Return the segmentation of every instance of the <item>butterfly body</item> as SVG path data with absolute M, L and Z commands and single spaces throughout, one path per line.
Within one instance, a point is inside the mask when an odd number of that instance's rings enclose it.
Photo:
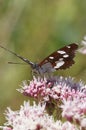
M 55 71 L 55 69 L 51 67 L 53 66 L 49 63 L 43 64 L 41 67 L 40 65 L 36 63 L 36 65 L 34 62 L 34 67 L 32 66 L 31 65 L 33 73 L 42 75 L 42 74 L 46 73 L 50 73 Z
M 67 45 L 69 46 L 64 46 L 64 47 L 54 52 L 39 63 L 34 63 L 27 59 L 22 57 L 22 56 L 19 55 L 14 52 L 11 51 L 1 45 L 0 46 L 2 48 L 7 51 L 8 51 L 16 56 L 25 62 L 30 65 L 34 73 L 38 74 L 42 74 L 41 75 L 45 73 L 48 73 L 56 71 L 56 70 L 69 68 L 73 63 L 74 65 L 74 61 L 73 59 L 75 55 L 75 51 L 77 50 L 78 46 L 76 43 L 72 43 L 72 44 Z

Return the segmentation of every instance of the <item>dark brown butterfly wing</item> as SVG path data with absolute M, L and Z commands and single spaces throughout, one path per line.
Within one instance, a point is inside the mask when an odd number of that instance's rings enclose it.
M 54 70 L 63 69 L 69 68 L 73 63 L 74 65 L 74 60 L 73 59 L 75 55 L 75 52 L 78 47 L 79 46 L 75 43 L 71 43 L 73 44 L 69 44 L 68 46 L 64 46 L 64 47 L 56 51 L 47 57 L 42 61 L 39 63 L 39 66 L 42 67 L 42 66 L 46 66 L 46 64 L 51 66 L 51 69 L 56 69 Z M 48 69 L 48 66 L 47 67 Z

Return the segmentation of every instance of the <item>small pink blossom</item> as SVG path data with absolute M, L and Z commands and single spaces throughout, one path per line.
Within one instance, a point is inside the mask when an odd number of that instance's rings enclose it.
M 5 126 L 0 126 L 0 129 L 7 130 L 14 130 L 12 128 Z
M 62 126 L 62 130 L 79 130 L 77 127 L 69 122 L 64 122 Z
M 82 119 L 80 123 L 81 126 L 84 130 L 86 127 L 86 117 Z

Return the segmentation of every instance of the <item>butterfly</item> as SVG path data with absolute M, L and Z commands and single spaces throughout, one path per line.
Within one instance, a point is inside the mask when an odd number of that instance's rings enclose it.
M 73 44 L 70 44 L 66 46 L 65 46 L 58 50 L 54 52 L 40 62 L 39 63 L 35 63 L 19 55 L 14 52 L 9 50 L 9 49 L 6 48 L 1 45 L 0 46 L 0 47 L 16 56 L 25 62 L 30 65 L 34 73 L 38 74 L 42 74 L 41 75 L 45 73 L 48 73 L 53 72 L 60 69 L 65 69 L 69 68 L 73 63 L 74 65 L 74 61 L 73 59 L 75 55 L 76 49 L 77 51 L 78 45 L 75 43 L 71 43 Z

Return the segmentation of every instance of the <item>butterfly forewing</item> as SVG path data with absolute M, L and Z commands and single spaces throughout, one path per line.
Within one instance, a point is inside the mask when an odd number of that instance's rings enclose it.
M 47 57 L 42 61 L 39 63 L 39 66 L 42 67 L 42 66 L 46 66 L 46 64 L 49 64 L 51 67 L 51 72 L 53 68 L 53 70 L 64 69 L 69 68 L 74 62 L 73 57 L 74 59 L 75 52 L 78 47 L 78 45 L 74 43 L 71 44 L 67 45 L 69 46 L 64 46 L 64 47 L 56 51 Z M 48 65 L 47 68 L 49 67 Z

